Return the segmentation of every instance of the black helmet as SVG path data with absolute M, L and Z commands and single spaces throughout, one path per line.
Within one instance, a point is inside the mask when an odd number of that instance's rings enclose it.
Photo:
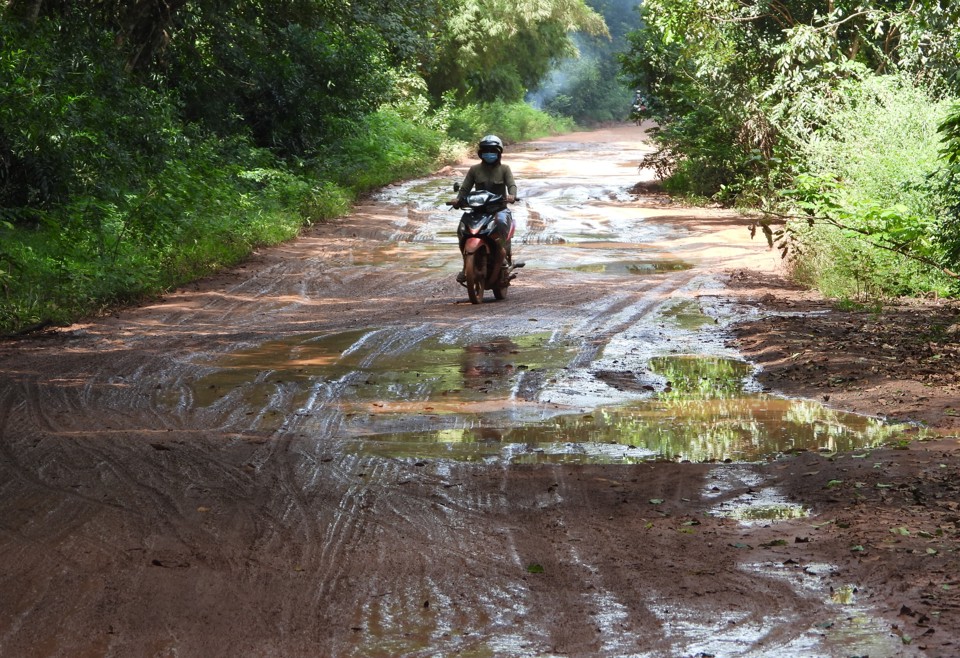
M 478 145 L 478 154 L 486 152 L 495 152 L 499 154 L 503 154 L 503 144 L 501 139 L 495 135 L 490 134 L 481 139 Z

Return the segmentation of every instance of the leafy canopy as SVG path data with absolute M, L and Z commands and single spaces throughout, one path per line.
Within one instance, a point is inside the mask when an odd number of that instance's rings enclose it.
M 607 28 L 602 17 L 581 0 L 456 0 L 445 30 L 439 37 L 439 57 L 425 74 L 435 96 L 451 89 L 466 101 L 520 100 L 527 89 L 535 87 L 556 61 L 575 52 L 569 33 L 581 31 L 591 34 L 607 34 Z

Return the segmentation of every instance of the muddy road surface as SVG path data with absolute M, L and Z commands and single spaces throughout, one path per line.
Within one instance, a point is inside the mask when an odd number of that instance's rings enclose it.
M 726 328 L 749 311 L 722 282 L 730 268 L 772 273 L 778 257 L 748 235 L 747 220 L 727 211 L 683 208 L 662 197 L 631 194 L 646 145 L 642 129 L 632 126 L 525 143 L 504 155 L 520 183 L 514 256 L 527 263 L 504 300 L 472 305 L 457 282 L 456 213 L 443 206 L 467 165 L 383 190 L 342 220 L 315 228 L 293 243 L 259 253 L 242 267 L 144 307 L 0 347 L 0 656 L 895 656 L 922 651 L 891 630 L 890 601 L 818 549 L 818 539 L 840 529 L 777 486 L 769 474 L 779 454 L 867 450 L 896 436 L 899 429 L 804 400 L 779 398 L 754 383 L 752 367 L 727 346 Z

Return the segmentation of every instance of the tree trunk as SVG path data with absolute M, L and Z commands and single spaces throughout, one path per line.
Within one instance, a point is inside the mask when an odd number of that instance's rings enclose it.
M 33 23 L 37 21 L 43 4 L 43 0 L 8 0 L 6 4 L 6 10 L 13 15 L 18 16 L 27 21 Z

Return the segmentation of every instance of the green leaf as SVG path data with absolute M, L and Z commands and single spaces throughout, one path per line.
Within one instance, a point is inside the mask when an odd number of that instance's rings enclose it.
M 537 574 L 544 573 L 544 567 L 537 563 L 530 563 L 526 568 L 527 572 L 533 574 Z

